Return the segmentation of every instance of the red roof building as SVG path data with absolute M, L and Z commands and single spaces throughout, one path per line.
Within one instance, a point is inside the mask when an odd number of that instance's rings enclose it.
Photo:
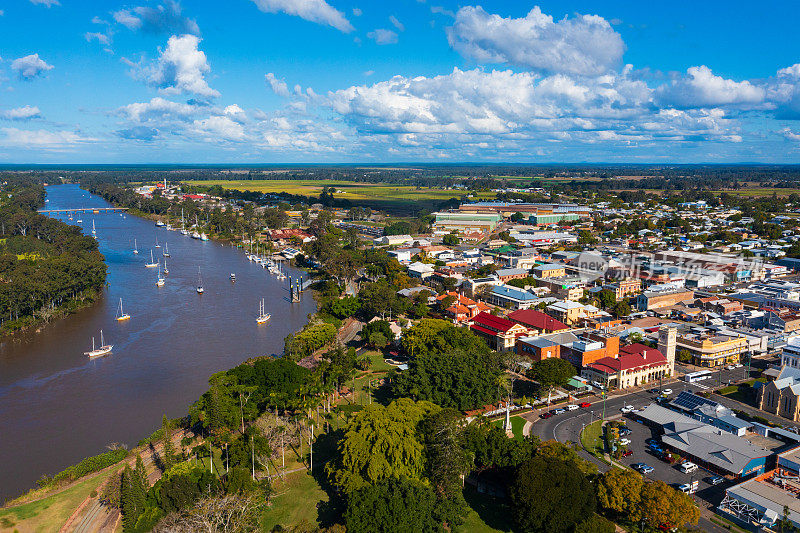
M 538 334 L 558 332 L 567 330 L 570 328 L 565 324 L 545 313 L 537 310 L 529 309 L 523 309 L 508 313 L 507 318 L 526 327 L 529 334 Z
M 486 312 L 481 312 L 474 317 L 470 323 L 470 327 L 472 331 L 486 340 L 488 345 L 493 349 L 499 351 L 506 351 L 513 350 L 515 346 L 517 337 L 527 334 L 527 329 L 522 325 Z
M 464 322 L 473 318 L 481 312 L 488 311 L 492 308 L 483 302 L 475 301 L 465 296 L 459 294 L 451 290 L 445 294 L 437 296 L 436 299 L 440 302 L 448 297 L 453 297 L 456 299 L 451 306 L 444 310 L 444 313 L 458 322 Z
M 583 377 L 602 384 L 607 387 L 623 389 L 644 385 L 670 376 L 671 372 L 670 364 L 666 357 L 657 349 L 638 343 L 621 348 L 618 357 L 605 357 L 587 365 L 582 372 Z

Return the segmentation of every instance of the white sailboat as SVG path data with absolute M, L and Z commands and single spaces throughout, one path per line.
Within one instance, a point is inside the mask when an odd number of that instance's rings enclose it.
M 150 263 L 146 263 L 145 266 L 148 268 L 154 268 L 158 266 L 158 263 L 154 261 L 153 252 L 151 248 L 151 259 Z
M 123 311 L 122 298 L 120 298 L 119 305 L 117 313 L 116 320 L 121 322 L 127 320 L 131 318 L 131 316 Z
M 260 302 L 259 310 L 259 314 L 256 320 L 257 324 L 263 324 L 267 322 L 271 318 L 270 314 L 265 312 L 265 302 L 263 297 Z
M 163 256 L 166 257 L 170 257 L 170 254 L 168 248 L 168 243 L 165 243 L 165 247 L 163 252 Z
M 161 246 L 158 242 L 157 237 L 157 235 L 155 241 L 155 246 L 153 247 L 158 248 L 162 247 Z
M 93 236 L 97 236 L 96 235 L 95 221 L 93 219 L 92 224 L 92 230 L 91 232 Z
M 202 294 L 204 293 L 204 289 L 201 276 L 200 267 L 198 267 L 198 281 L 196 290 L 198 294 Z
M 165 257 L 164 267 L 163 271 L 166 276 L 167 274 L 168 276 L 169 272 L 166 259 Z
M 101 346 L 98 348 L 95 347 L 95 339 L 96 338 L 92 337 L 92 350 L 84 353 L 86 355 L 91 358 L 101 356 L 109 353 L 113 350 L 113 345 L 105 345 L 102 330 L 100 330 Z
M 183 209 L 181 211 L 181 229 L 180 231 L 182 235 L 188 235 L 189 231 L 185 229 L 185 223 Z
M 137 240 L 135 238 L 134 241 L 134 247 L 133 252 L 134 254 L 138 254 L 139 253 L 138 248 Z
M 165 280 L 162 275 L 161 272 L 160 264 L 159 263 L 158 270 L 159 268 L 158 273 L 156 284 L 157 287 L 163 287 L 165 284 Z

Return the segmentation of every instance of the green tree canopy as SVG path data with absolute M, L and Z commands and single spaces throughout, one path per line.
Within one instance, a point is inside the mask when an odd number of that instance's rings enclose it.
M 336 459 L 325 466 L 332 482 L 347 494 L 367 485 L 390 479 L 408 478 L 414 480 L 421 479 L 424 467 L 423 446 L 417 436 L 417 426 L 427 416 L 440 409 L 427 401 L 416 402 L 407 398 L 401 398 L 385 407 L 379 404 L 370 404 L 353 416 L 347 425 L 345 435 L 338 445 L 338 453 Z
M 445 531 L 441 523 L 436 518 L 437 499 L 432 489 L 418 481 L 403 478 L 383 480 L 373 485 L 368 485 L 356 490 L 348 496 L 344 519 L 348 533 L 393 533 L 414 532 L 429 533 Z
M 515 521 L 520 531 L 527 532 L 546 532 L 551 533 L 572 532 L 576 526 L 591 516 L 595 508 L 595 496 L 594 491 L 586 476 L 572 463 L 548 457 L 536 456 L 520 465 L 509 491 Z

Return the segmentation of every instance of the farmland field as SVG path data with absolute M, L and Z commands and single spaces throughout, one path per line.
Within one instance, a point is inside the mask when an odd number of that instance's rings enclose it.
M 387 184 L 378 184 L 331 180 L 202 180 L 185 182 L 187 185 L 212 186 L 218 185 L 224 188 L 267 193 L 284 193 L 307 196 L 318 196 L 324 187 L 332 187 L 336 189 L 334 198 L 351 200 L 355 205 L 368 205 L 377 208 L 399 208 L 411 204 L 418 208 L 432 208 L 436 203 L 454 198 L 458 199 L 467 194 L 466 191 L 429 188 Z M 492 199 L 495 195 L 491 193 L 475 193 L 473 199 Z

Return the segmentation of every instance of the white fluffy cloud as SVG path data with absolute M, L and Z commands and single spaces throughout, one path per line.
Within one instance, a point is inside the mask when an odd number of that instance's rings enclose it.
M 504 18 L 499 15 L 487 13 L 482 7 L 466 6 L 457 11 L 453 26 L 447 29 L 450 45 L 460 54 L 481 63 L 508 63 L 539 71 L 594 76 L 604 74 L 620 65 L 625 47 L 621 37 L 606 20 L 599 16 L 580 15 L 555 22 L 551 16 L 544 14 L 537 5 L 523 18 Z
M 367 37 L 375 41 L 379 45 L 383 45 L 394 44 L 398 42 L 398 34 L 392 30 L 382 29 L 377 29 L 367 33 Z
M 796 141 L 800 142 L 800 133 L 793 132 L 789 127 L 782 129 L 780 132 L 787 140 Z
M 115 21 L 133 31 L 141 30 L 150 33 L 170 33 L 199 35 L 200 31 L 198 25 L 194 20 L 183 16 L 180 3 L 174 0 L 167 0 L 155 7 L 149 6 L 137 6 L 130 8 L 122 9 L 112 13 Z
M 31 3 L 35 5 L 42 5 L 48 8 L 49 8 L 53 6 L 59 6 L 61 3 L 57 0 L 30 0 Z
M 351 23 L 347 20 L 343 13 L 334 8 L 324 0 L 252 0 L 261 11 L 269 13 L 276 13 L 281 12 L 290 15 L 297 16 L 314 23 L 331 26 L 345 33 L 353 32 L 354 28 Z
M 54 68 L 54 66 L 47 63 L 39 57 L 38 53 L 37 53 L 15 59 L 11 64 L 11 69 L 15 71 L 20 79 L 30 80 Z
M 26 105 L 25 106 L 4 111 L 0 111 L 0 118 L 11 120 L 19 121 L 37 118 L 41 118 L 41 113 L 38 107 L 34 106 Z
M 736 141 L 738 133 L 732 121 L 721 111 L 654 110 L 652 90 L 644 82 L 628 77 L 627 72 L 595 78 L 574 78 L 560 74 L 542 78 L 531 72 L 460 70 L 455 68 L 451 75 L 409 78 L 400 76 L 368 86 L 359 86 L 328 93 L 328 105 L 365 136 L 391 135 L 401 145 L 421 145 L 432 142 L 443 149 L 453 149 L 464 143 L 485 143 L 494 150 L 512 146 L 524 146 L 533 142 L 595 142 L 606 141 L 635 142 L 661 140 L 724 139 Z
M 715 75 L 707 66 L 702 65 L 688 68 L 686 76 L 659 87 L 657 94 L 659 102 L 664 105 L 680 108 L 692 108 L 711 107 L 729 105 L 756 105 L 763 102 L 766 94 L 765 90 L 746 81 L 738 82 Z
M 200 111 L 201 107 L 199 106 L 175 102 L 160 97 L 156 97 L 147 102 L 133 103 L 120 108 L 119 113 L 130 121 L 141 123 L 155 120 L 159 122 L 169 119 L 185 120 L 197 115 Z
M 204 76 L 211 70 L 204 52 L 198 49 L 200 40 L 196 35 L 188 35 L 174 36 L 169 38 L 166 49 L 162 50 L 158 59 L 152 65 L 132 65 L 134 76 L 144 80 L 149 84 L 159 88 L 164 94 L 189 94 L 207 98 L 215 98 L 221 94 L 209 86 Z
M 391 23 L 395 28 L 401 32 L 405 31 L 405 26 L 393 15 L 388 18 L 389 19 Z
M 272 73 L 267 73 L 265 76 L 265 80 L 275 94 L 285 97 L 289 97 L 291 94 L 285 81 L 285 80 L 276 78 L 276 76 Z
M 67 131 L 50 131 L 42 129 L 34 130 L 26 130 L 8 127 L 0 129 L 4 136 L 0 138 L 0 146 L 23 148 L 21 149 L 39 148 L 62 149 L 69 148 L 82 143 L 94 142 L 96 139 L 85 137 L 78 133 Z

